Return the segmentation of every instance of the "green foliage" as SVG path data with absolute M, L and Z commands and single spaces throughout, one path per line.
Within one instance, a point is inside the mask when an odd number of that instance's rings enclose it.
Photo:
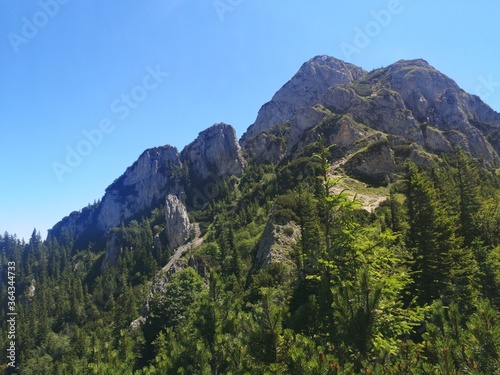
M 154 323 L 158 321 L 164 326 L 171 327 L 181 325 L 186 318 L 186 312 L 189 307 L 199 296 L 202 291 L 204 291 L 203 285 L 203 281 L 199 275 L 190 267 L 173 274 L 164 291 L 158 291 L 153 294 L 150 304 L 150 317 Z
M 436 305 L 427 325 L 427 331 L 424 335 L 425 343 L 425 353 L 429 359 L 429 367 L 446 374 L 498 374 L 500 370 L 500 327 L 498 323 L 499 315 L 486 300 L 478 305 L 476 312 L 465 323 L 457 304 L 452 304 L 446 309 L 440 304 Z

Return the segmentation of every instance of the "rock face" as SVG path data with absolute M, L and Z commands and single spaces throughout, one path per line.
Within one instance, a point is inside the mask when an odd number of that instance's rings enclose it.
M 241 138 L 241 143 L 245 146 L 245 142 L 260 132 L 270 129 L 275 125 L 289 120 L 302 108 L 314 105 L 328 88 L 336 84 L 348 84 L 356 80 L 366 73 L 362 68 L 325 55 L 315 57 L 303 65 L 290 81 L 287 82 L 273 97 L 270 102 L 263 105 L 259 112 L 255 123 L 249 127 L 247 131 Z
M 123 248 L 118 237 L 116 233 L 111 233 L 107 236 L 106 245 L 106 253 L 104 257 L 103 261 L 101 265 L 101 272 L 107 268 L 107 267 L 111 267 L 115 265 L 119 257 L 123 252 Z
M 176 148 L 171 145 L 149 149 L 144 152 L 135 163 L 126 170 L 124 174 L 113 182 L 106 190 L 101 202 L 83 209 L 82 211 L 73 213 L 56 224 L 49 232 L 48 237 L 59 237 L 65 229 L 77 236 L 86 232 L 99 233 L 104 233 L 109 229 L 119 226 L 122 221 L 126 221 L 134 216 L 150 208 L 157 203 L 163 201 L 168 192 L 176 194 L 181 190 L 178 174 L 182 167 L 180 156 Z
M 182 158 L 187 161 L 190 169 L 191 176 L 198 180 L 205 180 L 211 177 L 231 176 L 229 175 L 241 176 L 246 163 L 242 155 L 241 148 L 238 142 L 234 128 L 226 123 L 220 123 L 212 126 L 199 134 L 196 140 L 184 148 L 182 152 Z
M 241 148 L 237 140 L 235 130 L 229 125 L 221 123 L 213 126 L 199 134 L 198 138 L 184 149 L 181 155 L 175 147 L 168 145 L 147 150 L 143 153 L 133 165 L 128 168 L 122 176 L 117 179 L 106 189 L 105 194 L 100 202 L 79 211 L 75 211 L 55 225 L 49 232 L 48 238 L 59 237 L 66 231 L 74 235 L 89 238 L 90 235 L 100 237 L 110 229 L 130 220 L 134 217 L 161 205 L 169 194 L 173 196 L 179 196 L 184 192 L 183 180 L 187 179 L 183 166 L 188 164 L 193 180 L 205 180 L 209 178 L 216 179 L 223 176 L 241 176 L 246 163 L 243 157 Z M 174 239 L 171 245 L 176 244 L 185 235 L 181 232 L 174 234 L 175 230 L 169 235 Z M 116 247 L 108 243 L 110 252 L 108 261 L 113 262 Z M 112 240 L 107 238 L 107 242 Z
M 432 153 L 451 152 L 459 147 L 484 161 L 485 165 L 500 166 L 500 114 L 494 111 L 477 97 L 466 93 L 453 81 L 423 60 L 401 60 L 387 67 L 367 72 L 361 68 L 327 56 L 317 56 L 304 64 L 294 76 L 260 110 L 255 122 L 242 137 L 243 151 L 238 142 L 235 131 L 229 124 L 219 123 L 201 132 L 180 154 L 175 147 L 167 146 L 146 150 L 132 166 L 107 188 L 102 201 L 70 214 L 50 230 L 48 237 L 67 238 L 85 239 L 109 248 L 106 263 L 113 263 L 120 252 L 116 241 L 103 235 L 116 227 L 166 203 L 166 231 L 170 247 L 174 248 L 186 240 L 190 226 L 185 207 L 177 197 L 189 197 L 189 205 L 198 200 L 195 190 L 204 183 L 203 199 L 207 195 L 205 191 L 221 177 L 242 176 L 247 162 L 243 155 L 258 163 L 278 163 L 303 155 L 308 145 L 318 140 L 320 134 L 327 143 L 336 145 L 332 150 L 337 162 L 343 162 L 347 172 L 366 180 L 385 181 L 398 171 L 398 165 L 407 159 L 429 164 L 434 163 Z M 278 232 L 281 224 L 270 222 L 266 228 L 268 242 L 262 242 L 258 258 L 265 264 L 271 253 L 280 246 Z M 187 189 L 186 180 L 190 181 L 191 197 Z M 271 260 L 279 256 L 270 255 Z M 295 231 L 289 228 L 285 232 Z
M 166 225 L 165 229 L 169 247 L 172 250 L 176 249 L 188 239 L 190 235 L 191 227 L 186 208 L 185 206 L 175 195 L 169 194 L 166 199 L 165 211 Z
M 280 263 L 287 266 L 291 269 L 295 269 L 295 264 L 292 260 L 291 254 L 294 250 L 300 236 L 300 228 L 293 222 L 277 220 L 272 214 L 267 223 L 262 236 L 260 240 L 254 263 L 257 269 L 262 269 L 273 263 Z
M 383 140 L 370 145 L 365 149 L 352 156 L 345 165 L 346 171 L 354 177 L 363 180 L 370 182 L 374 182 L 378 184 L 383 183 L 388 179 L 390 175 L 397 171 L 397 168 L 394 155 L 387 141 Z
M 307 62 L 291 80 L 277 92 L 271 101 L 262 107 L 256 121 L 241 139 L 249 156 L 255 161 L 276 163 L 289 156 L 297 149 L 317 139 L 318 133 L 330 135 L 328 140 L 344 148 L 344 156 L 357 151 L 352 145 L 364 136 L 372 136 L 374 131 L 397 137 L 403 143 L 415 143 L 430 152 L 451 152 L 459 146 L 474 157 L 483 159 L 492 165 L 500 166 L 500 116 L 477 97 L 466 93 L 452 80 L 432 67 L 424 60 L 402 60 L 385 68 L 378 69 L 368 73 L 361 69 L 321 55 Z M 364 142 L 369 143 L 381 138 L 373 137 Z M 276 143 L 278 133 L 282 134 L 280 143 Z M 342 123 L 341 118 L 351 118 Z M 326 122 L 331 128 L 325 127 Z
M 164 199 L 167 193 L 177 193 L 180 188 L 175 177 L 176 171 L 181 169 L 181 161 L 180 156 L 176 148 L 171 146 L 166 146 L 145 151 L 133 165 L 127 169 L 125 173 L 106 189 L 106 193 L 100 205 L 97 217 L 97 227 L 103 231 L 119 225 L 122 220 L 126 220 L 136 214 L 151 207 L 155 203 Z

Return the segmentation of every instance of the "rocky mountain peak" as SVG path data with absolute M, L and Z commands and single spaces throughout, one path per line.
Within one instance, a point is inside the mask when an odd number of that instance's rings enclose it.
M 249 127 L 242 140 L 247 156 L 258 163 L 277 163 L 286 158 L 294 158 L 303 147 L 317 140 L 320 133 L 329 143 L 337 145 L 336 151 L 346 162 L 346 169 L 371 178 L 378 169 L 376 177 L 380 180 L 397 171 L 397 161 L 404 153 L 405 148 L 414 155 L 425 155 L 429 153 L 451 152 L 459 146 L 476 158 L 480 158 L 491 165 L 500 166 L 500 115 L 474 95 L 467 94 L 453 80 L 437 70 L 423 59 L 401 60 L 387 67 L 367 72 L 361 68 L 326 55 L 320 55 L 304 63 L 295 75 L 260 110 L 255 123 Z M 53 227 L 48 236 L 57 237 L 66 230 L 77 235 L 90 231 L 100 236 L 108 230 L 132 219 L 140 213 L 163 204 L 168 196 L 184 197 L 186 193 L 184 183 L 187 177 L 194 183 L 229 176 L 242 176 L 247 162 L 244 157 L 233 126 L 224 123 L 218 123 L 199 133 L 198 137 L 179 153 L 176 148 L 168 145 L 149 149 L 142 153 L 138 160 L 107 188 L 101 202 L 72 213 Z M 172 215 L 182 206 L 175 201 L 166 217 L 168 222 L 182 222 L 187 229 L 186 215 Z M 177 242 L 185 238 L 183 234 Z
M 234 175 L 239 176 L 242 174 L 246 163 L 242 155 L 241 148 L 238 142 L 234 128 L 230 125 L 224 123 L 215 124 L 200 133 L 197 138 L 182 151 L 182 158 L 187 161 L 189 166 L 191 175 L 198 180 L 205 180 L 211 177 L 217 177 Z
M 430 69 L 435 70 L 435 68 L 430 65 L 426 60 L 419 58 L 415 59 L 411 59 L 409 60 L 403 59 L 399 60 L 395 63 L 391 65 L 390 64 L 390 68 L 397 69 L 402 69 L 410 67 L 418 67 L 426 69 Z
M 154 203 L 163 199 L 167 192 L 176 192 L 179 188 L 175 177 L 175 170 L 181 167 L 180 155 L 175 147 L 168 145 L 149 149 L 143 152 L 136 162 L 126 170 L 124 174 L 108 187 L 100 205 L 96 223 L 100 229 L 105 230 L 119 225 L 122 220 L 126 220 L 142 210 L 147 209 Z
M 329 87 L 336 84 L 348 84 L 358 79 L 367 72 L 363 69 L 352 64 L 344 62 L 329 56 L 324 55 L 315 57 L 303 64 L 299 70 L 281 89 L 276 92 L 271 101 L 263 105 L 260 110 L 254 124 L 249 127 L 246 133 L 242 136 L 241 140 L 242 146 L 248 140 L 257 134 L 271 128 L 275 125 L 289 120 L 299 111 L 303 108 L 311 106 L 316 103 Z
M 500 116 L 476 96 L 468 94 L 458 86 L 456 82 L 436 69 L 423 59 L 401 60 L 384 68 L 376 69 L 368 73 L 359 68 L 328 56 L 317 56 L 304 64 L 294 77 L 276 93 L 271 101 L 262 107 L 256 121 L 242 138 L 242 142 L 249 156 L 257 162 L 278 162 L 287 156 L 291 156 L 297 148 L 317 137 L 313 133 L 318 132 L 321 125 L 323 133 L 327 127 L 331 140 L 337 144 L 341 138 L 346 153 L 356 151 L 349 146 L 364 136 L 373 138 L 378 131 L 398 138 L 398 142 L 415 143 L 431 152 L 452 152 L 458 145 L 474 157 L 483 159 L 495 165 L 500 165 Z M 341 119 L 353 119 L 347 122 Z

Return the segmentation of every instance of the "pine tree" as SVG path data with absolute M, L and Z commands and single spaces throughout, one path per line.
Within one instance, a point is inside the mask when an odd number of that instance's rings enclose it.
M 478 235 L 477 215 L 480 208 L 479 193 L 479 175 L 476 167 L 464 151 L 460 150 L 455 157 L 453 161 L 457 170 L 457 185 L 459 194 L 459 223 L 460 233 L 464 240 L 464 245 L 470 247 Z
M 413 253 L 413 271 L 414 285 L 413 290 L 417 293 L 420 304 L 430 303 L 435 299 L 440 297 L 444 292 L 451 265 L 447 254 L 457 245 L 451 221 L 440 202 L 438 194 L 431 181 L 422 173 L 418 169 L 416 165 L 409 163 L 407 167 L 407 188 L 406 192 L 409 228 L 407 235 L 407 244 Z

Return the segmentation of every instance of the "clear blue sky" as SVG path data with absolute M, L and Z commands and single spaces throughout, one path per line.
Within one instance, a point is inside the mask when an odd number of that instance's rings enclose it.
M 433 1 L 427 0 L 317 1 L 221 0 L 174 0 L 124 1 L 43 0 L 39 1 L 0 1 L 0 233 L 7 231 L 28 239 L 34 227 L 45 237 L 47 230 L 63 217 L 102 197 L 106 187 L 124 172 L 146 148 L 170 144 L 181 149 L 207 127 L 221 121 L 233 124 L 239 137 L 254 120 L 259 109 L 299 68 L 302 63 L 319 54 L 328 54 L 354 63 L 368 70 L 390 64 L 400 59 L 423 58 L 453 79 L 468 92 L 478 92 L 496 111 L 500 108 L 500 34 L 499 25 L 500 3 L 489 1 Z M 79 147 L 80 159 L 65 159 Z M 85 131 L 94 136 L 93 144 L 86 140 Z M 496 84 L 483 85 L 490 79 Z

